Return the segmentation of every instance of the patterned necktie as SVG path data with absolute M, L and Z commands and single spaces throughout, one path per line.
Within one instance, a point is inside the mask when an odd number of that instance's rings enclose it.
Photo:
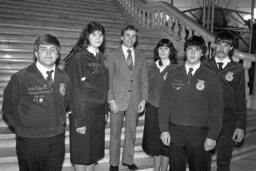
M 131 53 L 131 50 L 129 49 L 128 48 L 127 53 L 128 53 L 127 60 L 128 67 L 130 71 L 131 73 L 133 69 L 133 61 Z
M 218 67 L 220 71 L 224 68 L 221 67 L 223 66 L 223 62 L 218 62 L 217 65 L 218 63 Z
M 189 71 L 187 75 L 188 79 L 188 83 L 190 83 L 191 80 L 193 75 L 192 76 L 193 68 L 189 68 Z
M 46 80 L 50 88 L 52 88 L 53 81 L 52 77 L 52 73 L 55 71 L 51 70 L 46 72 L 48 76 L 47 76 Z

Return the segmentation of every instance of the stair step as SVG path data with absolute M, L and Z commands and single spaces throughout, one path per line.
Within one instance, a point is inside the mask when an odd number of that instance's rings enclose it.
M 74 16 L 67 14 L 62 16 L 58 16 L 61 14 L 51 14 L 47 13 L 47 15 L 44 13 L 40 15 L 41 14 L 36 13 L 24 12 L 25 13 L 19 12 L 21 13 L 15 12 L 6 12 L 2 11 L 0 12 L 1 16 L 1 19 L 6 19 L 12 22 L 13 22 L 16 20 L 33 21 L 31 22 L 38 21 L 42 21 L 40 22 L 47 21 L 47 23 L 51 22 L 64 23 L 68 24 L 68 23 L 72 26 L 74 25 L 72 24 L 83 23 L 88 23 L 91 21 L 96 21 L 102 23 L 103 26 L 104 24 L 104 27 L 109 27 L 112 25 L 111 24 L 115 23 L 117 24 L 113 26 L 116 28 L 120 28 L 120 25 L 124 25 L 126 23 L 125 22 L 124 18 L 116 19 L 115 18 L 115 22 L 113 22 L 113 18 L 107 16 L 106 15 L 104 19 L 104 15 L 99 15 L 101 14 L 95 15 L 91 14 L 91 16 L 81 16 L 81 17 L 73 15 Z M 81 24 L 77 24 L 80 25 L 78 28 L 81 27 Z
M 29 25 L 10 23 L 0 23 L 0 33 L 10 34 L 17 34 L 21 36 L 21 39 L 26 39 L 28 35 L 34 35 L 34 37 L 36 37 L 44 33 L 48 33 L 53 34 L 59 37 L 65 37 L 70 38 L 77 39 L 81 31 L 82 27 L 80 28 L 75 28 L 55 27 L 51 27 L 46 25 L 42 27 L 40 26 L 33 25 Z M 158 33 L 152 34 L 152 32 L 150 31 L 145 30 L 141 31 L 139 29 L 139 40 L 143 42 L 145 38 L 148 41 L 152 40 L 151 39 L 159 41 L 158 40 L 163 36 L 160 32 Z M 121 29 L 117 29 L 113 31 L 111 31 L 111 29 L 106 28 L 106 37 L 110 37 L 115 39 L 117 36 L 120 41 L 120 37 Z M 114 24 L 114 23 L 115 22 L 111 23 Z
M 33 0 L 31 1 L 27 0 L 23 0 L 22 3 L 20 1 L 16 0 L 9 1 L 7 0 L 2 0 L 1 3 L 11 5 L 11 7 L 15 8 L 15 6 L 21 7 L 21 8 L 25 6 L 31 7 L 31 9 L 38 9 L 39 11 L 45 9 L 45 10 L 50 9 L 52 10 L 50 11 L 73 11 L 82 12 L 86 13 L 88 9 L 89 10 L 93 10 L 91 9 L 97 10 L 97 13 L 99 12 L 100 13 L 98 10 L 104 10 L 108 9 L 108 11 L 113 10 L 113 12 L 117 11 L 117 9 L 114 5 L 113 2 L 106 2 L 106 1 L 102 3 L 103 2 L 94 2 L 93 1 L 94 5 L 92 9 L 91 2 L 89 1 L 71 1 L 73 2 L 67 1 L 61 3 L 57 1 L 56 2 L 52 1 L 50 3 L 46 1 L 40 1 L 36 3 L 35 4 Z M 116 14 L 118 15 L 118 16 L 122 14 L 120 13 Z
M 17 70 L 15 69 L 19 70 L 24 68 L 31 64 L 33 61 L 33 59 L 26 59 L 28 60 L 20 59 L 6 59 L 0 58 L 0 68 L 3 69 L 13 69 Z M 1 89 L 1 84 L 0 87 Z
M 62 58 L 66 56 L 76 42 L 83 27 L 89 22 L 93 20 L 100 22 L 105 27 L 106 33 L 105 38 L 106 42 L 105 46 L 107 50 L 120 46 L 120 35 L 121 29 L 129 23 L 131 19 L 126 17 L 126 14 L 116 6 L 114 0 L 50 0 L 46 1 L 26 0 L 1 0 L 0 13 L 0 104 L 0 109 L 2 109 L 3 93 L 5 87 L 11 75 L 33 62 L 33 44 L 36 38 L 40 35 L 48 33 L 57 36 L 61 43 L 62 47 Z M 0 171 L 18 171 L 17 158 L 15 148 L 15 136 L 10 130 L 2 118 L 2 113 L 0 110 Z M 235 149 L 233 155 L 233 159 L 245 156 L 255 152 L 256 147 L 253 141 L 256 136 L 256 125 L 255 127 L 256 112 L 248 110 L 248 121 L 246 139 L 244 146 L 239 149 Z M 144 116 L 139 118 L 136 137 L 135 156 L 135 163 L 139 166 L 139 170 L 152 170 L 153 162 L 152 158 L 146 155 L 141 148 L 144 125 Z M 159 40 L 166 37 L 162 35 L 161 30 L 157 33 L 141 29 L 139 32 L 139 43 L 137 48 L 145 51 L 148 63 L 152 63 L 153 49 Z M 105 132 L 105 156 L 96 167 L 96 171 L 108 170 L 109 166 L 108 162 L 109 158 L 109 138 L 110 126 L 107 122 Z M 62 171 L 74 171 L 70 162 L 69 137 L 69 121 L 67 117 L 66 140 L 65 138 L 66 150 L 65 159 Z M 120 170 L 127 171 L 126 167 L 120 165 Z M 123 142 L 124 136 L 124 128 L 121 138 Z
M 5 43 L 7 42 L 0 42 L 0 49 L 4 50 L 13 49 L 26 49 L 32 52 L 33 52 L 33 43 L 35 42 L 24 42 L 20 41 L 22 42 L 8 42 L 8 44 Z M 154 45 L 151 43 L 146 42 L 142 44 L 137 43 L 139 44 L 136 46 L 140 49 L 154 49 L 155 45 Z M 61 46 L 63 51 L 65 52 L 69 52 L 71 49 L 73 45 L 74 44 L 68 44 L 62 43 Z M 106 48 L 110 49 L 111 48 L 115 48 L 119 46 L 120 44 L 120 42 L 118 41 L 112 41 L 111 44 L 106 44 Z
M 113 19 L 117 20 L 117 24 L 118 23 L 125 19 L 123 15 L 119 13 L 119 10 L 111 8 L 111 12 L 110 9 L 105 7 L 99 8 L 94 9 L 86 6 L 78 8 L 75 9 L 77 10 L 70 10 L 71 8 L 67 10 L 63 10 L 60 6 L 52 6 L 48 7 L 44 5 L 44 8 L 35 9 L 39 7 L 34 7 L 31 5 L 13 6 L 11 3 L 11 5 L 4 3 L 2 3 L 0 9 L 1 13 L 6 14 L 13 14 L 11 15 L 17 14 L 21 14 L 30 15 L 52 17 L 60 17 L 68 19 L 82 19 L 87 18 L 93 20 L 101 20 L 106 19 L 106 23 L 109 19 Z M 98 10 L 97 14 L 94 10 Z M 86 10 L 86 13 L 83 12 Z
M 247 140 L 243 147 L 238 149 L 239 148 L 235 148 L 233 152 L 233 156 L 232 161 L 240 159 L 256 153 L 256 146 L 254 142 L 255 138 L 256 138 L 256 134 L 253 135 L 255 136 L 248 137 L 246 138 Z M 143 151 L 140 146 L 136 146 L 135 149 L 135 162 L 139 167 L 140 169 L 151 168 L 152 168 L 153 164 L 153 162 L 152 158 L 146 155 Z M 13 157 L 7 157 L 3 160 L 1 160 L 5 162 L 1 164 L 1 168 L 0 171 L 4 168 L 10 170 L 10 168 L 13 169 L 17 169 L 17 159 L 15 156 L 15 149 L 14 148 L 10 149 L 7 149 L 10 151 L 1 151 L 1 155 L 3 153 L 7 153 L 9 154 L 11 150 L 14 153 Z M 105 157 L 101 160 L 97 163 L 99 163 L 97 167 L 99 167 L 100 170 L 104 168 L 104 170 L 109 167 L 108 163 L 109 157 L 109 152 L 107 148 L 105 151 Z M 67 153 L 65 155 L 65 160 L 63 166 L 66 169 L 71 169 L 71 164 L 69 159 L 71 154 Z M 216 156 L 213 156 L 212 168 L 213 167 L 217 164 L 215 164 Z M 120 169 L 126 169 L 121 165 L 120 164 Z
M 36 33 L 31 33 L 34 28 L 31 28 L 31 32 L 26 32 L 24 34 L 21 29 L 18 33 L 18 29 L 16 32 L 10 33 L 11 28 L 8 28 L 8 33 L 4 31 L 3 30 L 2 34 L 0 29 L 0 42 L 5 43 L 5 45 L 7 45 L 11 43 L 22 43 L 33 44 L 36 39 L 39 35 Z M 64 32 L 63 34 L 58 33 L 54 32 L 52 33 L 47 30 L 44 30 L 45 33 L 52 34 L 56 36 L 59 40 L 62 46 L 63 45 L 67 46 L 69 45 L 73 46 L 76 42 L 79 36 L 79 34 L 80 30 L 75 32 Z M 118 42 L 120 46 L 120 42 L 121 40 L 120 37 L 120 33 L 115 32 L 111 32 L 107 30 L 106 29 L 105 37 L 106 45 L 110 42 Z M 152 37 L 150 38 L 146 36 L 148 35 L 139 34 L 139 44 L 145 44 L 154 45 L 154 47 L 159 40 L 159 37 L 154 38 Z M 28 31 L 28 28 L 22 28 L 24 29 L 22 30 L 26 29 L 26 31 Z M 73 35 L 72 36 L 68 36 L 69 33 Z

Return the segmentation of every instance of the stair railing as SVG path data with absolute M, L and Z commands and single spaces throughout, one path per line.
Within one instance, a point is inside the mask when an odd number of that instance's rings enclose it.
M 198 35 L 203 37 L 207 44 L 209 50 L 208 52 L 211 56 L 211 52 L 215 45 L 214 40 L 214 35 L 193 20 L 188 17 L 175 7 L 168 3 L 164 2 L 154 2 L 148 3 L 143 0 L 113 0 L 118 4 L 132 17 L 143 27 L 149 30 L 160 30 L 165 32 L 168 36 L 173 37 L 183 46 L 186 39 L 193 35 Z M 252 62 L 255 62 L 255 55 L 242 52 L 238 50 L 235 50 L 232 58 L 236 61 L 243 60 L 243 66 L 245 70 L 245 74 L 247 106 L 249 108 L 256 105 L 256 104 L 251 104 L 251 98 L 255 99 L 256 97 L 251 97 L 249 94 L 249 88 L 247 83 L 249 82 L 249 74 L 248 70 L 251 68 Z

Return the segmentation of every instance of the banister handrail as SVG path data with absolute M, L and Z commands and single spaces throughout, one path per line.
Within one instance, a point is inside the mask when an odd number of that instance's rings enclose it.
M 133 17 L 134 15 L 132 11 L 133 10 L 137 10 L 134 8 L 141 9 L 140 13 L 145 13 L 148 11 L 157 11 L 163 12 L 167 15 L 173 17 L 174 19 L 178 19 L 179 23 L 180 24 L 185 25 L 186 29 L 193 29 L 191 34 L 194 34 L 202 36 L 210 47 L 214 47 L 215 45 L 214 41 L 215 39 L 214 35 L 199 24 L 190 18 L 182 12 L 175 7 L 168 3 L 164 2 L 155 2 L 147 3 L 146 1 L 142 0 L 115 0 L 128 9 L 127 10 L 129 14 L 130 12 Z M 239 50 L 235 49 L 233 56 L 235 59 L 239 59 L 252 61 L 256 61 L 255 59 L 255 55 L 239 51 Z M 151 20 L 145 19 L 144 18 L 144 22 L 151 22 Z M 149 26 L 146 28 L 150 29 L 154 29 L 154 28 Z M 184 38 L 188 35 L 183 35 Z M 180 35 L 185 33 L 181 33 L 181 31 L 180 31 Z M 146 14 L 149 16 L 150 13 Z M 145 24 L 147 23 L 143 23 L 141 24 Z M 182 40 L 183 42 L 186 40 Z M 179 30 L 181 30 L 180 27 Z M 136 20 L 136 15 L 135 18 Z M 151 25 L 152 27 L 152 22 Z
M 214 35 L 175 7 L 168 3 L 164 2 L 156 2 L 146 3 L 145 0 L 113 0 L 124 8 L 127 12 L 129 14 L 140 24 L 144 27 L 149 30 L 160 30 L 164 32 L 169 37 L 175 40 L 176 44 L 179 44 L 180 48 L 184 46 L 186 39 L 192 35 L 198 35 L 203 37 L 206 42 L 208 46 L 209 52 L 207 52 L 211 55 L 211 51 L 215 46 L 215 39 Z M 256 109 L 256 93 L 251 97 L 249 94 L 249 88 L 247 83 L 249 82 L 249 72 L 248 72 L 252 65 L 252 62 L 255 62 L 255 55 L 239 51 L 239 50 L 235 49 L 233 55 L 233 59 L 236 61 L 242 60 L 245 71 L 246 93 L 247 107 L 251 108 L 251 107 Z

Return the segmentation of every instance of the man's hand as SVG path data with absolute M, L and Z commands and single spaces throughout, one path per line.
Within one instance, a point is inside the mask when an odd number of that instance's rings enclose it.
M 209 151 L 215 148 L 216 144 L 216 140 L 213 140 L 209 138 L 206 138 L 205 142 L 204 143 L 204 147 L 205 151 Z
M 82 127 L 76 128 L 76 132 L 79 134 L 85 134 L 86 130 L 86 126 L 84 126 Z
M 116 113 L 119 112 L 119 107 L 116 103 L 115 100 L 113 100 L 109 102 L 109 106 L 110 110 L 112 113 Z
M 137 113 L 140 113 L 144 111 L 146 102 L 145 100 L 142 100 L 139 104 Z
M 239 128 L 236 128 L 234 132 L 232 140 L 236 142 L 241 142 L 243 140 L 244 136 L 244 130 Z
M 169 146 L 171 141 L 171 138 L 169 132 L 161 132 L 160 140 L 161 139 L 163 143 L 164 144 L 167 146 Z
M 110 111 L 108 111 L 105 115 L 105 123 L 107 123 L 110 115 Z

